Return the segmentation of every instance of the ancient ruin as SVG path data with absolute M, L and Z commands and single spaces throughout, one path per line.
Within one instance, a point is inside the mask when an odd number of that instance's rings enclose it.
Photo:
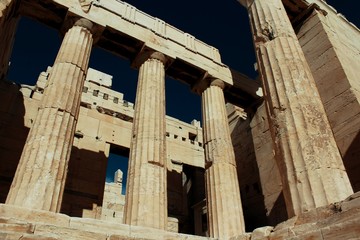
M 248 11 L 256 54 L 259 76 L 257 81 L 231 69 L 221 61 L 221 53 L 215 48 L 157 18 L 151 16 L 121 0 L 0 0 L 0 11 L 0 239 L 93 239 L 106 240 L 131 239 L 360 239 L 360 139 L 360 87 L 357 75 L 360 67 L 360 30 L 322 0 L 239 0 L 239 7 L 244 6 Z M 62 32 L 63 39 L 55 61 L 40 73 L 35 86 L 15 84 L 7 78 L 10 58 L 18 21 L 23 15 Z M 112 90 L 113 76 L 88 66 L 91 53 L 95 46 L 127 59 L 138 72 L 136 99 L 134 103 L 126 101 L 126 94 Z M 166 76 L 180 81 L 201 97 L 202 119 L 187 123 L 165 115 Z M 126 185 L 121 169 L 114 172 L 114 182 L 105 182 L 108 160 L 112 154 L 128 158 Z

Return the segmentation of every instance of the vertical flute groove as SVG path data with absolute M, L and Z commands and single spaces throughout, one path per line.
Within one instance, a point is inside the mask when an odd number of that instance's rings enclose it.
M 60 209 L 66 177 L 67 167 L 72 145 L 76 122 L 78 116 L 80 105 L 80 97 L 92 46 L 93 37 L 90 31 L 84 27 L 80 26 L 73 26 L 65 35 L 63 41 L 49 77 L 48 83 L 44 90 L 44 94 L 40 103 L 38 113 L 33 125 L 28 135 L 6 202 L 8 204 L 13 204 L 35 209 L 39 209 L 57 212 L 61 210 Z
M 204 141 L 206 168 L 205 174 L 206 184 L 206 194 L 208 214 L 209 230 L 210 236 L 216 238 L 225 239 L 245 233 L 245 228 L 241 203 L 239 187 L 236 168 L 234 152 L 230 136 L 230 132 L 226 112 L 223 91 L 219 86 L 211 85 L 202 94 L 202 104 L 204 128 Z
M 161 60 L 150 57 L 140 66 L 139 73 L 139 78 L 135 106 L 135 113 L 132 133 L 133 132 L 130 150 L 129 169 L 124 218 L 125 223 L 131 225 L 145 226 L 162 229 L 166 229 L 167 225 L 167 213 L 166 156 L 165 135 L 166 131 L 165 126 L 165 71 L 164 64 Z
M 284 195 L 289 217 L 308 210 L 342 200 L 353 192 L 347 176 L 328 121 L 313 78 L 295 33 L 288 18 L 281 0 L 255 0 L 249 8 L 249 13 L 260 72 L 262 76 L 269 120 L 273 140 L 275 144 L 275 152 L 282 179 Z M 343 188 L 339 188 L 338 182 L 342 182 Z

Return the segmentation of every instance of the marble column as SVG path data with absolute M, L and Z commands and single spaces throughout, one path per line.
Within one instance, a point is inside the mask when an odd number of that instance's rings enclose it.
M 17 5 L 15 0 L 4 0 L 0 2 L 0 80 L 4 80 L 6 77 L 8 71 L 10 58 L 12 52 L 14 37 L 17 27 L 18 20 L 19 18 L 16 12 Z
M 93 24 L 89 21 L 85 19 L 80 19 L 66 33 L 52 69 L 40 104 L 37 116 L 27 138 L 20 161 L 7 198 L 6 203 L 31 208 L 59 212 L 61 205 L 67 171 L 67 168 L 73 141 L 76 123 L 78 118 L 80 105 L 80 99 L 93 41 L 91 30 Z
M 230 237 L 239 235 L 245 232 L 245 228 L 238 180 L 236 166 L 235 157 L 233 147 L 231 140 L 227 116 L 223 91 L 224 85 L 223 81 L 216 79 L 210 85 L 202 94 L 203 131 L 206 165 L 205 177 L 206 183 L 206 194 L 208 217 L 209 232 L 211 237 L 222 239 L 227 239 Z
M 165 70 L 164 65 L 166 60 L 164 55 L 154 51 L 141 65 L 139 71 L 139 75 L 135 105 L 135 113 L 134 117 L 130 153 L 127 185 L 126 190 L 126 199 L 124 215 L 124 220 L 126 224 L 150 227 L 161 229 L 167 229 L 167 198 L 166 135 L 165 112 Z
M 311 72 L 295 33 L 290 22 L 281 0 L 240 0 L 240 2 L 248 8 L 259 69 L 263 82 L 268 115 L 273 140 L 275 144 L 275 155 L 282 179 L 283 191 L 289 217 L 293 216 L 305 211 L 330 204 L 344 199 L 353 192 L 334 138 Z

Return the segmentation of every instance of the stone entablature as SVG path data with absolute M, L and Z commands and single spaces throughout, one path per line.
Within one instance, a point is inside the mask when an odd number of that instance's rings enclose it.
M 222 79 L 227 83 L 233 85 L 230 69 L 221 62 L 219 51 L 215 48 L 206 44 L 187 33 L 184 32 L 157 18 L 151 16 L 137 9 L 133 6 L 127 3 L 118 0 L 104 1 L 94 1 L 88 13 L 83 12 L 80 4 L 76 1 L 56 0 L 51 2 L 61 7 L 68 9 L 70 15 L 74 15 L 80 17 L 84 17 L 90 20 L 100 26 L 98 34 L 105 29 L 111 29 L 125 34 L 132 38 L 142 42 L 145 46 L 157 51 L 161 52 L 172 59 L 180 59 L 185 62 L 193 65 L 199 68 L 204 72 L 214 77 Z M 25 8 L 23 13 L 28 14 Z M 101 42 L 101 36 L 99 41 Z
M 100 8 L 110 12 L 112 14 L 116 15 L 129 22 L 140 26 L 149 30 L 153 32 L 158 36 L 176 43 L 195 53 L 203 56 L 213 61 L 221 66 L 223 65 L 218 49 L 207 44 L 203 42 L 191 35 L 182 31 L 158 18 L 152 16 L 125 2 L 118 0 L 113 1 L 103 0 L 97 0 L 92 2 L 94 8 L 95 7 Z
M 76 1 L 59 0 L 49 1 L 43 1 L 40 8 L 47 7 L 53 10 L 48 12 L 46 18 L 36 14 L 30 10 L 39 7 L 34 1 L 28 6 L 20 6 L 20 11 L 22 15 L 37 19 L 42 22 L 51 26 L 57 26 L 59 30 L 63 26 L 58 21 L 63 21 L 76 17 L 83 17 L 91 21 L 95 24 L 95 44 L 102 48 L 131 61 L 133 67 L 138 68 L 137 57 L 147 50 L 151 50 L 160 52 L 166 56 L 169 60 L 166 67 L 166 75 L 179 80 L 191 86 L 196 91 L 196 85 L 206 78 L 218 78 L 225 82 L 227 86 L 233 86 L 224 89 L 224 94 L 233 96 L 232 102 L 242 99 L 244 105 L 251 104 L 250 99 L 244 99 L 244 97 L 239 95 L 239 90 L 247 93 L 249 90 L 246 85 L 249 78 L 245 76 L 241 81 L 235 83 L 231 69 L 221 62 L 219 51 L 215 48 L 206 44 L 192 36 L 166 23 L 159 19 L 149 15 L 124 2 L 115 0 L 103 1 L 93 1 L 89 11 L 84 13 L 81 5 Z M 256 99 L 260 97 L 255 93 L 258 89 L 258 84 L 249 84 L 256 85 L 256 89 L 251 89 L 248 97 Z M 68 11 L 66 15 L 62 15 L 64 11 Z

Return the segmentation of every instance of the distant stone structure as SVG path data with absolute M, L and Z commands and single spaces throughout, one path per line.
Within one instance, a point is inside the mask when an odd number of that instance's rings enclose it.
M 0 212 L 0 238 L 7 239 L 229 239 L 360 239 L 360 176 L 359 103 L 360 31 L 322 0 L 238 0 L 249 12 L 260 81 L 250 79 L 222 64 L 219 50 L 170 25 L 118 0 L 73 1 L 65 0 L 2 0 L 0 4 Z M 64 33 L 64 38 L 54 63 L 40 74 L 35 86 L 17 85 L 6 78 L 17 23 L 20 16 L 30 17 Z M 94 45 L 128 59 L 133 67 L 139 70 L 138 85 L 135 104 L 124 100 L 124 95 L 111 89 L 113 76 L 88 67 L 88 62 Z M 196 119 L 190 124 L 165 116 L 165 75 L 185 83 L 202 98 L 203 127 Z M 105 183 L 107 163 L 110 153 L 129 158 L 126 194 L 122 195 L 122 172 L 117 170 L 113 183 Z

